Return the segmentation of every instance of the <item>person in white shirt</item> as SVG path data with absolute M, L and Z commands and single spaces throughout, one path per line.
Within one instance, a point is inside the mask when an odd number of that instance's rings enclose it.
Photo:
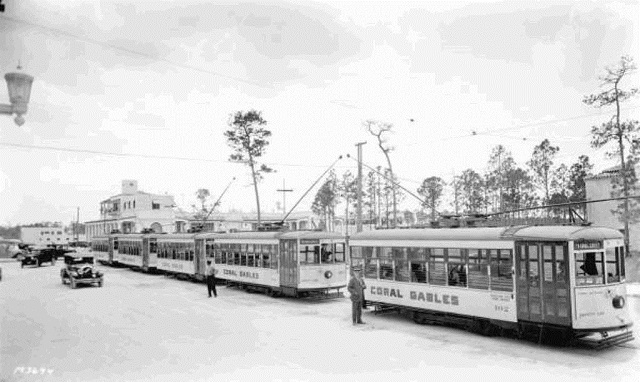
M 213 292 L 214 297 L 217 297 L 216 285 L 215 274 L 215 269 L 211 261 L 208 261 L 207 264 L 206 274 L 208 293 L 209 298 L 211 298 Z

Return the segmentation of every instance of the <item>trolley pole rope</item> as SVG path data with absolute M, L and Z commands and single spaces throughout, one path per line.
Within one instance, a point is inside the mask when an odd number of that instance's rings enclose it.
M 291 209 L 283 218 L 279 224 L 283 225 L 286 219 L 302 200 L 309 192 L 326 174 L 328 172 L 335 166 L 338 161 L 342 159 L 342 155 L 340 155 L 337 160 L 332 163 L 325 171 L 307 190 Z
M 236 179 L 234 176 L 232 179 L 224 190 L 219 197 L 203 220 L 202 225 L 204 228 L 204 224 L 212 213 L 214 211 L 215 207 L 219 205 L 221 199 L 227 191 L 231 185 Z

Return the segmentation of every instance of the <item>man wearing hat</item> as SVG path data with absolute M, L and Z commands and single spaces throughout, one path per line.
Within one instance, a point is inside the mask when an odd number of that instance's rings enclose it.
M 348 285 L 348 289 L 352 303 L 352 317 L 353 325 L 360 324 L 364 324 L 361 318 L 362 312 L 362 304 L 364 293 L 365 284 L 361 277 L 361 268 L 352 268 L 351 273 L 351 278 Z

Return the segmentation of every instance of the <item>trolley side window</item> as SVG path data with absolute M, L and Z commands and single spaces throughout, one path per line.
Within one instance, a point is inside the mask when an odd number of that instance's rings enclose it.
M 408 248 L 408 257 L 410 262 L 411 282 L 423 283 L 427 283 L 427 268 L 428 248 Z
M 264 244 L 262 245 L 261 246 L 262 266 L 264 268 L 270 268 L 271 266 L 271 256 L 269 246 L 270 245 Z
M 478 289 L 489 289 L 489 285 L 490 281 L 488 272 L 489 266 L 489 258 L 488 260 L 489 251 L 480 249 L 468 249 L 468 256 L 469 259 L 467 280 L 469 288 Z
M 364 259 L 365 265 L 365 278 L 377 279 L 378 269 L 378 263 L 377 254 L 378 248 L 370 247 L 362 247 L 362 255 Z
M 410 280 L 409 268 L 407 248 L 401 247 L 392 248 L 393 259 L 394 261 L 396 281 L 407 282 Z
M 379 263 L 379 278 L 382 280 L 394 280 L 393 252 L 391 247 L 382 247 L 378 249 L 380 258 Z
M 362 247 L 350 247 L 351 265 L 352 268 L 357 267 L 361 267 L 359 268 L 364 269 L 364 258 L 363 253 L 364 248 Z
M 446 251 L 442 248 L 432 248 L 431 251 L 429 261 L 429 283 L 433 285 L 446 285 L 447 278 L 446 275 L 445 258 L 444 253 Z
M 447 258 L 448 284 L 449 286 L 466 287 L 467 285 L 467 274 L 466 265 L 467 251 L 464 249 L 452 248 L 447 249 Z
M 277 250 L 278 246 L 276 245 L 268 245 L 271 259 L 271 269 L 278 269 L 278 261 Z
M 491 257 L 490 261 L 491 287 L 492 290 L 507 291 L 513 291 L 513 269 L 512 250 L 508 249 L 502 249 L 498 250 L 491 250 L 490 253 Z
M 214 263 L 219 265 L 222 261 L 223 253 L 222 245 L 218 244 L 215 244 L 209 241 L 205 241 L 205 257 L 206 261 L 208 261 L 212 259 L 210 258 L 214 258 Z
M 600 284 L 604 284 L 604 273 L 603 252 L 598 251 L 598 252 L 575 252 L 576 270 L 576 281 L 577 285 Z

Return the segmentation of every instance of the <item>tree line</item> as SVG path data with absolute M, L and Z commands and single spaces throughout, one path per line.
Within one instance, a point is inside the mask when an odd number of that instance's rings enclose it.
M 386 160 L 386 166 L 378 166 L 363 177 L 363 216 L 365 223 L 387 227 L 432 220 L 444 214 L 485 214 L 565 203 L 578 203 L 573 207 L 584 214 L 586 197 L 585 178 L 592 175 L 593 165 L 587 155 L 581 155 L 571 163 L 558 163 L 557 158 L 560 148 L 544 138 L 534 149 L 525 165 L 517 164 L 507 147 L 499 144 L 493 148 L 487 162 L 486 170 L 480 173 L 470 168 L 446 180 L 434 175 L 426 176 L 416 190 L 421 199 L 418 210 L 398 211 L 398 205 L 412 193 L 400 185 L 393 170 L 391 156 L 394 149 L 388 144 L 387 137 L 394 127 L 390 123 L 370 120 L 363 122 L 364 129 L 373 137 Z M 638 189 L 635 168 L 640 158 L 640 139 L 637 135 L 639 121 L 622 119 L 621 104 L 637 94 L 638 88 L 624 89 L 623 80 L 637 68 L 631 56 L 623 56 L 616 65 L 605 68 L 605 74 L 599 77 L 601 91 L 584 97 L 583 104 L 600 108 L 614 107 L 613 115 L 607 122 L 591 127 L 592 147 L 597 149 L 608 147 L 607 155 L 618 162 L 618 171 L 612 182 L 612 197 L 624 197 L 615 212 L 625 224 L 625 242 L 628 251 L 628 223 L 640 220 L 640 212 L 635 199 L 628 198 Z M 250 168 L 253 182 L 259 224 L 261 215 L 258 184 L 264 175 L 275 171 L 259 161 L 269 144 L 271 133 L 260 111 L 251 110 L 231 113 L 224 135 L 232 151 L 229 161 L 244 164 Z M 344 215 L 348 223 L 354 214 L 357 201 L 357 184 L 354 176 L 349 170 L 340 175 L 333 170 L 318 190 L 312 204 L 312 211 L 322 217 L 326 228 L 331 229 L 336 216 L 342 214 L 338 207 L 344 208 Z M 566 209 L 550 208 L 546 210 L 533 210 L 522 214 L 566 215 Z M 204 202 L 209 195 L 209 190 L 200 189 L 196 194 L 201 203 L 201 211 L 205 211 Z
M 545 138 L 533 150 L 530 158 L 524 166 L 516 163 L 510 151 L 504 145 L 497 145 L 492 149 L 485 172 L 480 173 L 472 169 L 467 169 L 449 179 L 444 179 L 438 176 L 426 176 L 416 191 L 421 197 L 420 209 L 412 211 L 406 210 L 398 214 L 397 203 L 406 198 L 407 192 L 400 187 L 391 165 L 390 153 L 394 150 L 387 144 L 386 135 L 392 131 L 393 124 L 377 121 L 365 121 L 363 126 L 374 137 L 387 162 L 387 167 L 378 166 L 363 177 L 363 218 L 366 223 L 380 227 L 391 227 L 434 220 L 445 214 L 461 215 L 488 214 L 566 203 L 576 203 L 572 208 L 584 217 L 586 195 L 585 178 L 592 175 L 593 165 L 587 155 L 581 155 L 571 163 L 558 163 L 557 159 L 560 148 Z M 624 223 L 625 242 L 628 251 L 629 223 L 640 221 L 640 210 L 637 200 L 629 197 L 637 192 L 638 186 L 636 168 L 640 158 L 640 138 L 638 134 L 638 121 L 622 119 L 620 104 L 637 94 L 638 88 L 624 90 L 622 82 L 625 77 L 637 68 L 631 56 L 623 56 L 616 65 L 605 69 L 605 74 L 599 77 L 601 91 L 582 98 L 584 104 L 600 108 L 610 106 L 615 108 L 611 117 L 607 122 L 591 127 L 591 147 L 598 149 L 607 147 L 607 156 L 618 161 L 617 175 L 612 178 L 612 198 L 625 197 L 613 212 Z M 348 171 L 340 176 L 333 172 L 318 191 L 312 205 L 313 212 L 324 218 L 325 225 L 331 228 L 340 205 L 344 210 L 344 215 L 349 222 L 356 207 L 356 178 Z M 568 209 L 555 207 L 544 210 L 521 211 L 518 215 L 533 216 L 564 216 Z

